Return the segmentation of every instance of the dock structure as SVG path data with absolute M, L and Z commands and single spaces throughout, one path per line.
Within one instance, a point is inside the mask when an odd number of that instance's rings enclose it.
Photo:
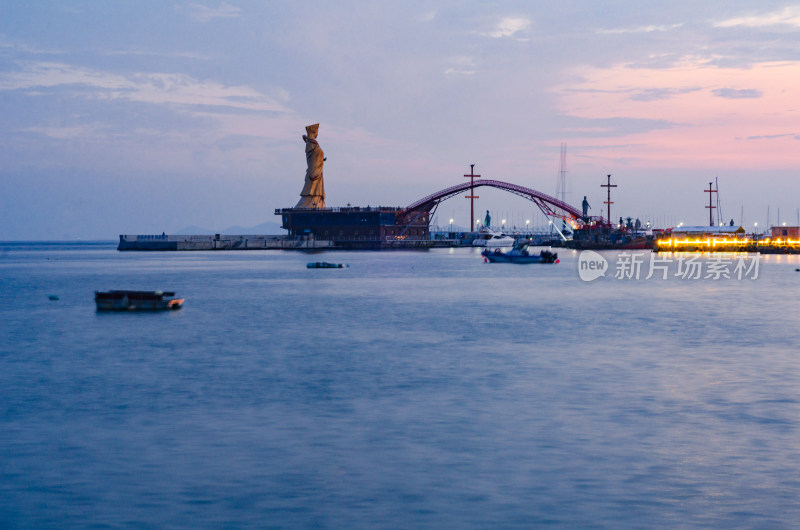
M 224 234 L 206 235 L 120 235 L 117 251 L 202 251 L 255 250 L 375 250 L 444 248 L 463 245 L 460 240 L 424 239 L 412 239 L 408 238 L 379 240 L 363 237 L 348 239 L 342 238 L 333 240 L 317 239 L 312 235 L 298 236 L 276 235 L 228 235 Z
M 276 209 L 275 214 L 281 216 L 282 227 L 288 231 L 288 239 L 304 238 L 330 242 L 333 248 L 378 250 L 383 249 L 410 248 L 430 248 L 437 245 L 431 240 L 429 231 L 430 212 L 417 210 L 409 212 L 401 207 L 356 207 L 349 206 L 329 208 L 290 208 Z
M 334 248 L 330 241 L 318 241 L 308 238 L 290 238 L 280 235 L 229 235 L 225 234 L 203 235 L 140 235 L 120 235 L 118 250 L 123 251 L 191 251 L 214 250 L 248 250 L 289 249 L 319 249 Z

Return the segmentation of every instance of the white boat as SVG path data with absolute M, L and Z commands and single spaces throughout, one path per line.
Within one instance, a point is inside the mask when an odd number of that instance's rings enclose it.
M 513 247 L 515 242 L 514 238 L 508 236 L 502 233 L 493 231 L 484 227 L 480 229 L 479 233 L 472 243 L 473 246 L 485 247 L 490 249 L 501 248 L 509 248 Z

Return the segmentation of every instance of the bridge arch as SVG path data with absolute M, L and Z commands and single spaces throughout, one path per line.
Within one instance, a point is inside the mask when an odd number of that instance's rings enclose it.
M 433 212 L 440 203 L 473 187 L 487 186 L 507 191 L 532 201 L 543 213 L 549 217 L 561 218 L 574 227 L 584 225 L 583 213 L 576 208 L 556 198 L 533 189 L 502 181 L 489 179 L 474 180 L 474 185 L 468 182 L 446 188 L 423 198 L 402 209 L 397 216 L 410 219 L 423 212 Z M 596 222 L 599 218 L 593 218 Z

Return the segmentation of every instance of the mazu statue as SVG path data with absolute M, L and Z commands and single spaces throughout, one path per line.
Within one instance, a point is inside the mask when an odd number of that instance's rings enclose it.
M 305 177 L 305 183 L 300 195 L 302 197 L 294 208 L 325 208 L 325 195 L 323 177 L 323 163 L 326 159 L 322 150 L 317 140 L 319 124 L 306 126 L 306 134 L 302 136 L 306 144 L 305 149 L 307 164 L 307 169 Z

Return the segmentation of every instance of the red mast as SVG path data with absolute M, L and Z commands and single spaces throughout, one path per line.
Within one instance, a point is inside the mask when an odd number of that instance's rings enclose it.
M 474 195 L 474 178 L 480 178 L 480 175 L 474 175 L 474 164 L 470 164 L 471 172 L 469 175 L 463 175 L 471 179 L 470 195 L 465 197 L 471 199 L 471 209 L 470 220 L 471 232 L 475 231 L 474 230 L 475 217 L 474 216 L 474 199 L 479 198 L 479 197 Z
M 607 204 L 607 211 L 608 221 L 610 225 L 612 222 L 610 212 L 610 206 L 614 203 L 610 200 L 611 196 L 611 187 L 617 187 L 617 185 L 612 185 L 610 182 L 611 176 L 609 173 L 606 178 L 608 179 L 607 184 L 600 185 L 607 188 L 607 201 L 604 201 L 605 204 Z
M 712 182 L 709 182 L 709 189 L 703 191 L 709 194 L 709 205 L 705 207 L 709 209 L 709 222 L 710 222 L 709 226 L 714 226 L 713 217 L 713 210 L 717 207 L 713 205 L 712 198 L 712 193 L 718 193 L 718 190 L 713 189 Z

